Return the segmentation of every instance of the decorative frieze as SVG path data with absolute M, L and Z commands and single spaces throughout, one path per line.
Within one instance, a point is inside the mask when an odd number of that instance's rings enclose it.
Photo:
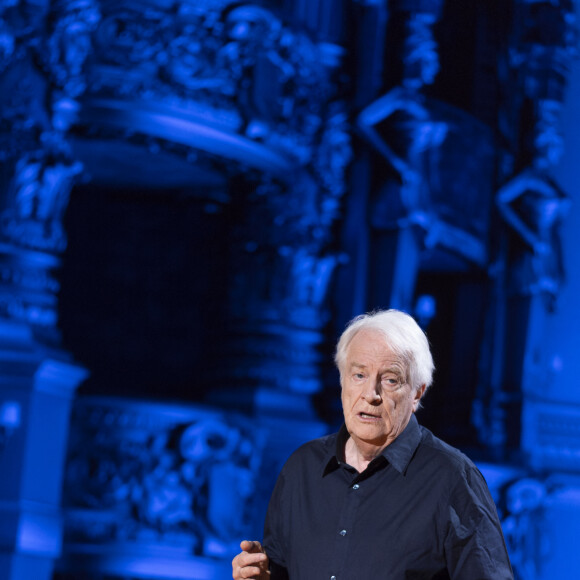
M 105 558 L 109 546 L 125 544 L 128 548 L 147 545 L 156 550 L 181 548 L 184 555 L 221 557 L 235 549 L 240 538 L 259 532 L 250 527 L 256 524 L 251 512 L 261 503 L 257 488 L 266 433 L 243 417 L 206 408 L 141 401 L 81 398 L 77 402 L 72 416 L 67 468 L 64 481 L 65 540 L 69 557 L 89 543 Z

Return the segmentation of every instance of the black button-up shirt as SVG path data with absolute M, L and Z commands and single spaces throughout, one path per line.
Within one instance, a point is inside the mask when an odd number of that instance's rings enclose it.
M 514 579 L 495 506 L 483 477 L 475 465 L 462 453 L 446 444 L 418 424 L 414 414 L 406 428 L 361 474 L 344 462 L 344 447 L 349 436 L 344 425 L 339 433 L 306 443 L 292 455 L 282 470 L 271 498 L 265 524 L 264 546 L 271 563 L 272 580 L 288 578 L 292 580 L 411 580 L 428 579 L 501 580 Z

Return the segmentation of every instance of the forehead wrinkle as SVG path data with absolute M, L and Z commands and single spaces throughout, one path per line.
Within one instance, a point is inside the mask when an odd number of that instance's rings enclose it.
M 397 361 L 387 363 L 387 365 L 380 365 L 378 370 L 380 374 L 392 372 L 392 373 L 401 375 L 405 374 L 405 366 L 403 362 L 396 360 Z M 367 369 L 368 365 L 354 361 L 352 361 L 348 368 Z

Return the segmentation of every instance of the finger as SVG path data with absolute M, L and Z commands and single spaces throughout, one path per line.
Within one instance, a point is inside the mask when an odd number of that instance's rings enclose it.
M 253 566 L 248 566 L 238 563 L 233 566 L 233 572 L 232 576 L 234 580 L 252 578 L 259 578 L 260 574 L 260 568 Z
M 261 578 L 264 571 L 257 567 L 244 567 L 239 570 L 239 578 L 248 579 L 252 580 Z
M 239 566 L 258 566 L 267 561 L 266 555 L 260 552 L 258 553 L 251 553 L 243 552 L 238 562 Z
M 244 552 L 254 553 L 263 552 L 263 549 L 259 541 L 253 541 L 245 540 L 241 542 L 240 547 Z
M 233 568 L 240 567 L 238 568 L 243 568 L 246 566 L 251 566 L 260 565 L 267 562 L 267 555 L 261 552 L 256 553 L 242 552 L 233 559 L 232 564 Z

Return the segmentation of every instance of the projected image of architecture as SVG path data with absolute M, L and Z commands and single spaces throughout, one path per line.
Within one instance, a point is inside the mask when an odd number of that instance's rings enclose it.
M 572 0 L 5 0 L 0 3 L 0 474 L 0 580 L 221 580 L 232 576 L 231 562 L 242 539 L 260 539 L 270 494 L 285 460 L 304 442 L 337 431 L 343 422 L 339 378 L 333 362 L 335 343 L 352 316 L 393 307 L 411 313 L 428 335 L 437 371 L 417 417 L 420 423 L 473 459 L 486 479 L 499 514 L 515 577 L 519 580 L 572 579 L 580 566 L 575 530 L 580 529 L 580 310 L 579 211 L 580 83 L 578 8 Z

